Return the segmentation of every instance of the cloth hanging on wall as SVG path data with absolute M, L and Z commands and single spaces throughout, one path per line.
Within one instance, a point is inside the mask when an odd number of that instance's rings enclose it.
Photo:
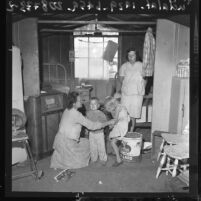
M 153 75 L 154 68 L 155 54 L 156 45 L 155 44 L 155 39 L 152 32 L 152 28 L 149 27 L 146 32 L 145 37 L 143 51 L 143 68 L 145 71 L 145 76 L 147 76 L 149 77 Z

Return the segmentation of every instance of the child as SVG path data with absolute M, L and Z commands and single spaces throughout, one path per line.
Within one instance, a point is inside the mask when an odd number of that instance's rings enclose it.
M 99 129 L 101 130 L 91 131 L 89 133 L 90 151 L 91 159 L 92 162 L 96 162 L 98 160 L 98 156 L 100 160 L 102 165 L 106 165 L 107 160 L 107 156 L 105 148 L 104 130 L 103 129 Z M 102 111 L 98 110 L 100 106 L 99 101 L 100 100 L 96 97 L 92 97 L 90 101 L 90 109 L 86 114 L 87 118 L 91 120 L 92 121 L 98 122 L 102 122 L 103 123 L 107 121 L 107 119 L 105 115 Z
M 118 145 L 117 147 L 117 141 L 122 139 L 126 134 L 128 130 L 128 126 L 130 119 L 129 115 L 126 108 L 119 103 L 118 100 L 112 97 L 107 97 L 104 103 L 105 109 L 112 114 L 113 118 L 116 119 L 116 123 L 113 128 L 109 135 L 109 138 L 111 142 L 111 145 L 114 150 L 116 156 L 116 160 L 114 164 L 111 166 L 116 167 L 123 163 L 123 162 L 120 157 Z

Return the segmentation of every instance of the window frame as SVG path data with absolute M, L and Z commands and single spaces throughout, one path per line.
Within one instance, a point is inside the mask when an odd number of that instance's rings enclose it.
M 90 68 L 89 64 L 90 58 L 94 58 L 89 56 L 90 52 L 90 41 L 89 43 L 90 38 L 102 38 L 103 40 L 103 53 L 104 51 L 104 39 L 107 38 L 107 39 L 110 38 L 117 38 L 118 45 L 119 43 L 119 34 L 117 35 L 102 35 L 100 36 L 96 35 L 92 35 L 86 34 L 88 35 L 75 35 L 73 36 L 74 50 L 74 76 L 75 78 L 80 79 L 93 79 L 108 80 L 114 77 L 110 77 L 110 73 L 107 78 L 106 76 L 105 78 L 104 73 L 104 68 L 107 66 L 104 64 L 105 60 L 103 60 L 103 64 L 102 68 L 103 72 L 103 77 L 99 78 L 98 78 L 91 76 L 90 78 Z M 76 57 L 75 53 L 75 38 L 88 38 L 87 43 L 88 43 L 87 47 L 88 55 L 87 57 Z M 87 71 L 88 76 L 86 77 L 78 77 L 78 76 L 76 77 L 76 71 L 75 73 L 76 69 L 75 62 L 76 58 L 78 59 L 79 58 L 87 58 L 88 60 L 88 73 Z M 113 58 L 116 58 L 117 60 L 116 68 L 116 73 L 118 72 L 119 56 L 119 52 L 117 49 L 117 56 Z

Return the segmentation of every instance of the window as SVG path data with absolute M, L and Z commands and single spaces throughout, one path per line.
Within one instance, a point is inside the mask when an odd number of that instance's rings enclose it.
M 118 61 L 118 50 L 116 53 L 112 62 L 105 61 L 102 57 L 108 42 L 110 40 L 118 44 L 118 38 L 117 36 L 111 37 L 103 36 L 99 37 L 91 36 L 75 36 L 74 38 L 75 60 L 75 77 L 77 78 L 94 79 L 105 79 L 114 78 L 115 75 L 117 71 Z

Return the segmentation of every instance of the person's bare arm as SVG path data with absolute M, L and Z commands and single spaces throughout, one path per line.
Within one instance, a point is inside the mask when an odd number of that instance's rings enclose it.
M 120 82 L 120 86 L 121 84 L 120 89 L 120 93 L 121 91 L 122 85 L 124 78 L 124 76 L 119 76 L 118 78 Z

